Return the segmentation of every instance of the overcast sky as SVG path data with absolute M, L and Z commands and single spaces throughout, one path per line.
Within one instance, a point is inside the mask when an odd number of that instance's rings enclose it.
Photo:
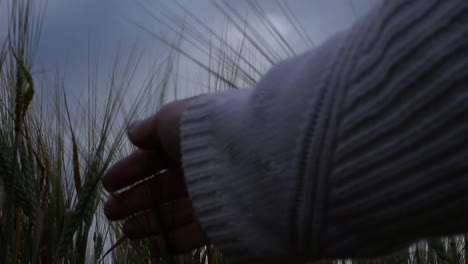
M 69 90 L 80 90 L 86 79 L 89 49 L 87 44 L 91 42 L 91 51 L 100 53 L 100 62 L 106 63 L 112 61 L 118 47 L 122 47 L 122 53 L 125 54 L 132 46 L 137 45 L 145 54 L 145 58 L 152 60 L 167 54 L 167 48 L 162 44 L 137 27 L 133 22 L 143 26 L 154 32 L 170 37 L 174 34 L 163 25 L 150 16 L 157 13 L 143 7 L 150 2 L 158 3 L 152 0 L 48 0 L 40 45 L 35 67 L 49 78 L 59 69 L 61 74 L 66 80 Z M 346 28 L 359 16 L 364 14 L 377 0 L 281 0 L 287 1 L 293 12 L 304 26 L 311 37 L 316 43 L 320 43 L 336 31 Z M 186 0 L 180 2 L 197 16 L 213 27 L 224 25 L 226 18 L 207 0 Z M 282 14 L 272 0 L 257 1 L 265 10 L 268 16 L 284 35 L 297 44 L 298 50 L 304 49 L 301 40 L 296 35 Z M 244 16 L 248 19 L 254 17 L 244 0 L 228 1 Z M 174 7 L 170 0 L 166 0 L 163 4 Z M 5 14 L 5 4 L 3 4 L 0 16 Z M 173 9 L 179 13 L 184 13 L 179 9 Z

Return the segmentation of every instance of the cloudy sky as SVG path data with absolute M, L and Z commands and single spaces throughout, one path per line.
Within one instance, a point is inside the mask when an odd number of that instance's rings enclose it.
M 174 36 L 174 32 L 162 23 L 156 20 L 162 16 L 153 9 L 161 5 L 167 6 L 177 14 L 183 15 L 183 11 L 170 1 L 144 0 L 48 0 L 40 45 L 36 61 L 36 69 L 50 79 L 58 69 L 65 79 L 69 90 L 78 91 L 86 79 L 88 68 L 88 54 L 99 54 L 99 59 L 102 64 L 110 63 L 115 56 L 117 48 L 121 48 L 122 54 L 128 53 L 131 47 L 137 46 L 147 60 L 142 62 L 146 67 L 150 67 L 150 61 L 165 56 L 167 48 L 136 25 L 141 25 L 151 31 L 170 38 Z M 336 31 L 346 28 L 358 17 L 366 12 L 378 0 L 285 0 L 316 44 L 323 41 Z M 260 0 L 256 1 L 264 8 L 266 15 L 288 40 L 292 42 L 297 50 L 302 51 L 305 47 L 273 0 Z M 222 28 L 226 21 L 225 16 L 220 12 L 207 0 L 185 0 L 179 2 L 210 26 Z M 254 17 L 245 0 L 228 1 L 249 21 Z M 6 5 L 2 3 L 0 14 L 4 22 Z

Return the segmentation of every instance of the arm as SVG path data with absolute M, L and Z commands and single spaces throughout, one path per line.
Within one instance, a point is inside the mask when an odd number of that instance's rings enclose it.
M 378 256 L 407 245 L 420 238 L 468 231 L 467 221 L 468 197 L 465 190 L 468 185 L 468 102 L 468 26 L 468 2 L 461 0 L 442 1 L 430 0 L 408 1 L 386 1 L 346 31 L 339 34 L 320 47 L 275 66 L 254 89 L 203 96 L 193 101 L 184 113 L 181 130 L 182 157 L 187 186 L 200 223 L 210 239 L 234 262 L 253 261 L 279 262 L 330 257 Z

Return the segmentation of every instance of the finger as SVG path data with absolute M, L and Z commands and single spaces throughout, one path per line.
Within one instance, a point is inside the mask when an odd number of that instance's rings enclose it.
M 134 121 L 135 122 L 131 123 L 127 130 L 127 135 L 131 143 L 141 149 L 149 150 L 156 149 L 160 149 L 162 145 L 160 140 L 157 125 L 158 127 L 158 114 L 156 114 L 146 119 Z
M 191 199 L 185 198 L 164 204 L 160 207 L 160 211 L 163 223 L 162 227 L 160 226 L 156 212 L 153 210 L 131 217 L 123 224 L 123 231 L 126 236 L 131 239 L 141 239 L 147 237 L 161 234 L 161 228 L 165 228 L 167 230 L 173 230 L 178 227 L 183 226 L 195 221 L 195 215 L 192 206 Z
M 180 152 L 179 129 L 181 116 L 187 104 L 192 98 L 176 101 L 166 105 L 156 114 L 144 120 L 138 121 L 131 124 L 127 132 L 129 139 L 133 144 L 142 149 L 163 149 L 174 161 L 179 162 L 180 158 Z
M 124 219 L 138 212 L 150 209 L 157 205 L 154 204 L 155 198 L 153 195 L 158 195 L 158 199 L 161 203 L 165 203 L 174 200 L 188 197 L 188 193 L 185 184 L 181 170 L 170 170 L 149 180 L 138 184 L 123 192 L 112 197 L 105 203 L 104 212 L 107 218 L 112 221 Z M 153 189 L 151 188 L 157 185 L 157 189 Z
M 165 169 L 166 163 L 165 159 L 162 155 L 158 155 L 158 152 L 154 151 L 150 151 L 136 150 L 135 152 L 118 162 L 109 169 L 102 178 L 102 182 L 103 186 L 107 191 L 112 192 L 127 187 L 156 173 L 161 170 Z
M 210 244 L 209 240 L 204 233 L 200 225 L 195 222 L 189 224 L 178 228 L 171 233 L 171 237 L 169 242 L 172 255 L 186 253 L 200 247 L 205 246 Z M 166 243 L 161 236 L 152 238 L 152 243 L 158 247 L 151 251 L 156 254 L 160 254 L 162 253 L 160 249 L 162 243 L 166 244 Z

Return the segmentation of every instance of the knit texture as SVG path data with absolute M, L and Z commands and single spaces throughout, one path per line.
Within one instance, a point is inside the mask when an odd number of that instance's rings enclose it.
M 334 160 L 328 175 L 326 214 L 322 215 L 321 253 L 327 256 L 376 256 L 407 245 L 422 237 L 454 234 L 468 231 L 468 107 L 468 1 L 423 0 L 419 1 L 387 1 L 371 21 L 366 33 L 356 37 L 357 44 L 352 52 L 358 55 L 349 68 L 343 70 L 341 75 L 350 77 L 340 89 L 345 90 L 344 100 L 340 102 L 339 128 L 337 139 L 331 139 L 334 151 Z
M 212 242 L 219 247 L 231 263 L 300 263 L 321 258 L 373 257 L 392 252 L 422 238 L 468 231 L 468 105 L 468 0 L 394 0 L 383 2 L 345 31 L 337 34 L 321 46 L 273 67 L 254 88 L 202 96 L 193 101 L 184 112 L 181 129 L 182 157 L 187 186 L 199 220 Z

